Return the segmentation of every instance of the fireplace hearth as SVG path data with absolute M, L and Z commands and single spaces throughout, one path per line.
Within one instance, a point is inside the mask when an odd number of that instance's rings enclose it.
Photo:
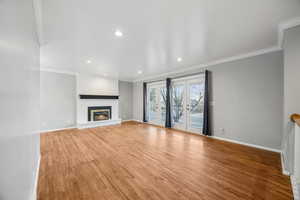
M 111 118 L 111 106 L 96 106 L 94 107 L 88 107 L 88 121 L 97 121 L 110 120 Z

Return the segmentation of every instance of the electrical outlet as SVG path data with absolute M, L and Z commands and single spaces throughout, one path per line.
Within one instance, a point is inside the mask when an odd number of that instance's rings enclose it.
M 219 130 L 221 135 L 225 135 L 225 129 L 224 128 L 220 128 Z

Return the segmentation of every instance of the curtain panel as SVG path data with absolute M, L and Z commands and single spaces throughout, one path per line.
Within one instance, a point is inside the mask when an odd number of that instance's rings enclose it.
M 143 122 L 147 122 L 147 83 L 145 82 L 143 82 Z
M 166 128 L 170 128 L 172 127 L 171 118 L 171 80 L 172 79 L 168 78 L 166 80 L 166 115 L 165 126 Z
M 209 136 L 211 135 L 210 118 L 210 106 L 209 97 L 210 93 L 209 88 L 210 84 L 209 86 L 210 79 L 209 81 L 210 76 L 210 72 L 207 70 L 205 70 L 205 80 L 204 97 L 204 104 L 203 121 L 203 128 L 202 133 L 205 135 Z

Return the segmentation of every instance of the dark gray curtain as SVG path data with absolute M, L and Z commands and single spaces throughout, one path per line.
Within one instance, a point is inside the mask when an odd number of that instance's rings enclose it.
M 172 79 L 168 78 L 166 80 L 166 115 L 165 126 L 166 128 L 170 128 L 172 127 L 171 120 L 171 80 Z
M 205 70 L 205 83 L 204 104 L 204 114 L 203 127 L 203 131 L 202 131 L 204 135 L 210 136 L 211 134 L 210 121 L 210 117 L 209 94 L 209 78 L 210 72 L 207 70 Z
M 143 84 L 143 122 L 147 122 L 147 84 L 145 81 Z

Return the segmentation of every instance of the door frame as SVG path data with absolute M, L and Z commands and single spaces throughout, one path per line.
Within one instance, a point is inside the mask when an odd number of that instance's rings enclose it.
M 161 109 L 160 92 L 160 88 L 165 87 L 166 87 L 165 82 L 163 81 L 158 81 L 160 82 L 156 82 L 148 84 L 147 85 L 147 111 L 148 109 L 147 115 L 148 123 L 161 126 L 163 125 L 163 120 L 161 118 Z M 156 121 L 150 121 L 150 90 L 151 88 L 155 88 L 157 93 L 156 94 L 156 100 L 158 109 L 157 111 L 159 115 L 159 119 Z
M 187 98 L 187 100 L 186 100 L 188 105 L 190 105 L 191 98 L 191 94 L 190 85 L 195 84 L 200 84 L 203 82 L 204 84 L 204 78 L 202 82 L 201 83 L 200 76 L 199 79 L 191 79 L 186 81 Z M 186 110 L 187 114 L 187 120 L 186 118 L 187 122 L 186 131 L 188 131 L 190 132 L 202 134 L 202 128 L 198 129 L 197 128 L 193 128 L 191 125 L 192 121 L 191 120 L 191 112 L 190 108 Z M 205 91 L 203 89 L 203 96 Z
M 191 122 L 190 111 L 187 107 L 188 104 L 189 106 L 190 96 L 190 86 L 189 88 L 190 83 L 201 83 L 200 79 L 201 80 L 202 78 L 204 82 L 204 74 L 201 74 L 197 75 L 185 77 L 174 79 L 172 81 L 172 89 L 173 91 L 173 86 L 176 85 L 183 84 L 184 86 L 184 104 L 183 102 L 184 112 L 183 116 L 184 120 L 184 123 L 180 124 L 181 125 L 173 123 L 173 128 L 185 131 L 192 132 L 198 134 L 202 134 L 202 129 L 197 129 L 193 128 L 190 126 Z M 173 103 L 173 101 L 170 102 Z
M 172 91 L 171 102 L 171 109 L 173 106 L 173 92 L 174 86 L 179 85 L 183 85 L 183 94 L 184 92 L 183 97 L 184 95 L 183 100 L 183 123 L 174 123 L 173 121 L 173 117 L 172 120 L 172 127 L 176 129 L 182 130 L 186 130 L 186 113 L 187 115 L 186 110 L 186 87 L 185 82 L 187 81 L 183 80 L 176 80 L 171 82 Z

